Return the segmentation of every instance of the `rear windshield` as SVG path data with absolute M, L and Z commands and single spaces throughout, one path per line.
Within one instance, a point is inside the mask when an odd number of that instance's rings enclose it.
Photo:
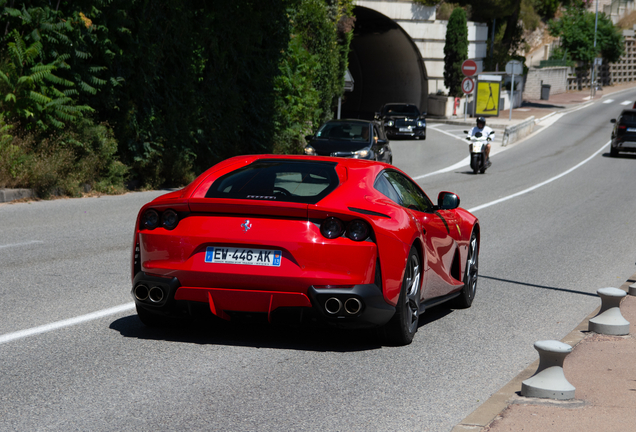
M 620 122 L 623 123 L 627 123 L 631 124 L 636 123 L 636 113 L 624 113 L 626 114 L 622 114 L 621 117 Z
M 250 199 L 315 204 L 336 188 L 339 182 L 335 168 L 337 164 L 333 162 L 304 161 L 260 160 L 247 166 L 222 176 L 213 183 L 206 194 L 207 198 Z
M 340 121 L 338 122 L 329 122 L 323 125 L 316 133 L 316 138 L 320 139 L 341 140 L 346 141 L 365 142 L 369 142 L 369 129 L 370 127 L 368 123 L 352 122 L 344 122 Z
M 419 116 L 419 110 L 413 105 L 386 105 L 383 110 L 382 115 L 400 115 Z

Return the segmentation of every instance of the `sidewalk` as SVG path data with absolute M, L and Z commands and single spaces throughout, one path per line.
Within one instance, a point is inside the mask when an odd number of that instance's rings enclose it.
M 487 124 L 491 127 L 497 129 L 504 129 L 508 127 L 514 126 L 532 117 L 539 123 L 543 119 L 555 113 L 572 109 L 583 104 L 596 101 L 608 97 L 608 95 L 631 89 L 636 87 L 636 82 L 631 82 L 618 85 L 605 87 L 601 90 L 596 91 L 595 95 L 592 99 L 589 89 L 578 91 L 571 91 L 559 94 L 550 94 L 549 100 L 524 100 L 521 107 L 512 109 L 512 116 L 510 116 L 510 110 L 501 110 L 498 117 L 487 117 Z M 475 119 L 467 115 L 464 121 L 464 114 L 449 118 L 441 118 L 427 117 L 427 122 L 432 123 L 445 123 L 474 125 Z M 631 106 L 625 106 L 625 108 L 631 108 Z
M 575 387 L 575 399 L 564 401 L 524 397 L 520 395 L 522 383 L 536 372 L 539 361 L 533 363 L 455 427 L 451 432 L 515 432 L 519 431 L 538 432 L 627 432 L 636 430 L 636 344 L 636 297 L 627 295 L 621 303 L 621 314 L 630 324 L 630 336 L 607 336 L 588 331 L 588 321 L 598 313 L 600 306 L 562 341 L 574 347 L 573 351 L 565 358 L 563 369 L 566 380 Z M 636 282 L 636 273 L 619 288 L 629 293 L 629 286 Z

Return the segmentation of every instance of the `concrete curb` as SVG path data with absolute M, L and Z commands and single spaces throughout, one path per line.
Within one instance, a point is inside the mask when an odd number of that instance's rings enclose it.
M 0 189 L 0 203 L 5 203 L 24 198 L 30 198 L 35 197 L 35 193 L 30 189 Z
M 534 130 L 536 124 L 535 117 L 531 116 L 525 120 L 515 125 L 505 127 L 504 132 L 502 144 L 504 147 L 511 143 L 513 143 L 531 134 Z
M 491 424 L 510 404 L 530 404 L 535 405 L 555 403 L 557 401 L 547 401 L 543 399 L 526 398 L 519 395 L 523 381 L 531 377 L 537 369 L 539 364 L 539 359 L 537 359 L 508 383 L 493 395 L 485 402 L 454 427 L 450 432 L 477 432 Z M 595 317 L 601 309 L 600 305 L 582 321 L 577 327 L 560 341 L 574 347 L 585 338 L 588 333 L 589 320 Z M 629 286 L 636 281 L 636 273 L 621 285 L 620 289 L 629 292 Z M 575 400 L 569 403 L 576 405 L 581 404 L 581 401 Z

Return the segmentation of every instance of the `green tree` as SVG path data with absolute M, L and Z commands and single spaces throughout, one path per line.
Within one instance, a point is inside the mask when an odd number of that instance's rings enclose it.
M 301 153 L 306 143 L 304 137 L 319 127 L 321 123 L 332 118 L 335 104 L 343 92 L 345 74 L 350 42 L 353 35 L 353 21 L 351 17 L 353 5 L 351 0 L 331 0 L 327 2 L 320 0 L 302 0 L 298 8 L 289 10 L 291 33 L 291 38 L 279 65 L 280 72 L 275 80 L 276 102 L 276 130 L 273 149 L 274 153 Z
M 29 48 L 36 41 L 41 44 L 40 61 L 43 65 L 55 64 L 53 74 L 69 83 L 76 93 L 69 96 L 77 106 L 89 105 L 94 111 L 92 116 L 96 125 L 111 125 L 114 135 L 93 143 L 111 148 L 113 137 L 118 144 L 118 155 L 130 170 L 133 183 L 140 186 L 182 185 L 216 162 L 239 154 L 300 151 L 304 133 L 332 115 L 337 98 L 342 92 L 353 25 L 353 0 L 223 0 L 186 2 L 170 0 L 0 0 L 0 15 L 3 19 L 0 31 L 0 65 L 9 61 L 6 35 L 17 29 Z M 87 135 L 77 132 L 74 146 L 80 145 Z M 105 129 L 97 128 L 94 133 L 101 134 Z
M 549 25 L 550 32 L 553 36 L 560 37 L 562 49 L 570 59 L 580 62 L 582 67 L 588 68 L 599 55 L 609 62 L 617 62 L 624 53 L 624 44 L 622 34 L 618 28 L 614 26 L 611 20 L 603 13 L 598 13 L 598 22 L 596 34 L 596 47 L 594 47 L 596 14 L 586 10 L 582 1 L 566 8 L 564 14 L 557 20 L 550 20 Z
M 0 67 L 0 94 L 4 95 L 0 103 L 0 107 L 8 120 L 19 121 L 28 130 L 45 130 L 51 126 L 59 129 L 82 118 L 82 112 L 93 111 L 89 106 L 76 104 L 73 97 L 77 95 L 73 82 L 56 75 L 55 71 L 67 67 L 65 61 L 69 56 L 59 56 L 51 63 L 41 63 L 43 44 L 39 41 L 34 41 L 28 46 L 17 30 L 13 29 L 11 36 L 13 40 L 7 43 L 8 57 Z
M 461 96 L 462 93 L 461 84 L 463 77 L 461 69 L 461 65 L 468 57 L 468 34 L 466 12 L 461 8 L 455 8 L 450 16 L 447 27 L 444 51 L 444 84 L 449 90 L 449 96 Z

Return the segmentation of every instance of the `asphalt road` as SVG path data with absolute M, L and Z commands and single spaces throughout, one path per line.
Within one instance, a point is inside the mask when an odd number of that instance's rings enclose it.
M 426 175 L 455 164 L 468 155 L 468 144 L 460 139 L 462 127 L 444 125 L 429 127 L 426 141 L 392 141 L 395 164 L 417 178 L 433 200 L 442 189 L 459 193 L 464 208 L 473 209 L 483 225 L 478 294 L 471 310 L 456 310 L 440 307 L 428 310 L 412 345 L 398 348 L 380 346 L 371 333 L 248 325 L 213 327 L 200 323 L 164 331 L 144 328 L 129 305 L 131 231 L 139 207 L 162 192 L 133 193 L 121 196 L 0 205 L 0 431 L 89 430 L 348 431 L 448 431 L 537 357 L 532 343 L 544 339 L 561 339 L 599 304 L 595 289 L 622 284 L 634 271 L 636 236 L 633 222 L 636 206 L 633 178 L 636 156 L 608 157 L 609 122 L 623 107 L 617 103 L 599 103 L 566 115 L 540 133 L 493 156 L 493 166 L 483 175 L 473 175 L 466 166 L 436 175 Z M 85 315 L 106 310 L 105 317 Z M 636 90 L 623 96 L 636 100 Z M 117 314 L 107 310 L 123 305 Z

